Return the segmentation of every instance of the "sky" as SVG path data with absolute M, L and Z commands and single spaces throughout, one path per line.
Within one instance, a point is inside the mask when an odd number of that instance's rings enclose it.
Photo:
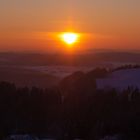
M 69 30 L 81 34 L 81 38 L 79 38 L 79 42 L 75 44 L 73 48 L 77 49 L 77 51 L 81 50 L 94 49 L 112 49 L 121 50 L 119 49 L 127 50 L 131 49 L 140 50 L 140 0 L 0 0 L 0 51 L 44 51 L 48 52 L 63 51 L 65 46 L 60 39 L 56 36 L 61 32 L 66 32 Z

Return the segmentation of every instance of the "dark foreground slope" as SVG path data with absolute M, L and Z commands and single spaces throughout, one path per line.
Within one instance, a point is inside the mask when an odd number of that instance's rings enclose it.
M 0 66 L 0 81 L 7 81 L 13 83 L 17 84 L 16 85 L 16 86 L 21 87 L 27 86 L 28 87 L 37 86 L 35 87 L 45 88 L 54 86 L 58 84 L 60 80 L 58 77 L 53 76 L 46 73 L 40 72 L 35 70 L 29 69 L 23 67 L 19 67 L 15 66 L 16 67 L 10 66 Z

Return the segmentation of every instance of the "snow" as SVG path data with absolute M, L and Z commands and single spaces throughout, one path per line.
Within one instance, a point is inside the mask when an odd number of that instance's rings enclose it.
M 97 79 L 97 88 L 100 89 L 112 87 L 118 89 L 123 90 L 121 89 L 125 89 L 129 86 L 137 87 L 140 88 L 140 69 L 126 69 L 124 70 L 120 70 L 113 72 L 107 77 L 103 79 Z
M 4 139 L 5 140 L 53 140 L 55 139 L 47 138 L 43 138 L 41 139 L 31 135 L 27 134 L 21 135 L 23 134 L 18 134 L 16 135 L 11 135 Z
M 112 136 L 106 136 L 102 139 L 99 140 L 120 140 L 120 136 L 119 135 L 116 135 Z
M 40 140 L 38 138 L 30 136 L 31 135 L 26 134 L 24 135 L 10 135 L 10 136 L 5 139 L 7 140 Z

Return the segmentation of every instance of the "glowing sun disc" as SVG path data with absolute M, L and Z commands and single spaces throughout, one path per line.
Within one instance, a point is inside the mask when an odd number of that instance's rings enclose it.
M 76 42 L 78 38 L 78 34 L 74 33 L 63 33 L 62 36 L 62 40 L 66 43 L 70 45 L 75 43 Z

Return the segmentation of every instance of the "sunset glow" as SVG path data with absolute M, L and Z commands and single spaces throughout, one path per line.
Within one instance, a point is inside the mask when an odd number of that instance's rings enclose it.
M 78 39 L 78 34 L 69 32 L 65 33 L 64 32 L 61 36 L 62 40 L 66 43 L 70 45 L 75 43 Z
M 72 50 L 76 51 L 78 47 L 81 52 L 84 48 L 85 52 L 92 49 L 113 49 L 118 51 L 123 50 L 140 50 L 140 17 L 139 19 L 140 11 L 140 0 L 120 0 L 116 1 L 108 0 L 107 1 L 101 0 L 89 0 L 85 1 L 77 0 L 66 1 L 50 0 L 42 0 L 38 1 L 26 0 L 14 0 L 14 2 L 10 0 L 0 0 L 0 10 L 1 8 L 0 17 L 1 21 L 0 26 L 0 51 L 17 51 L 50 52 L 56 52 L 61 53 L 61 50 L 67 48 L 75 48 Z

